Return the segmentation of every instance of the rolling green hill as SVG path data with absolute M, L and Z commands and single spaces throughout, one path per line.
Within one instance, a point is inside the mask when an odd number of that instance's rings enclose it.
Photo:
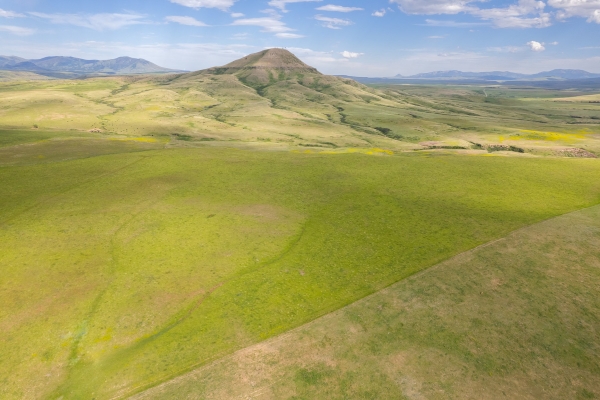
M 502 325 L 492 310 L 501 297 L 479 298 L 482 263 L 453 265 L 418 274 L 459 254 L 533 224 L 600 203 L 598 109 L 593 92 L 418 86 L 367 87 L 350 80 L 323 75 L 284 50 L 275 49 L 254 54 L 225 66 L 188 74 L 42 81 L 0 82 L 0 305 L 0 399 L 123 399 L 180 376 L 181 386 L 170 384 L 157 393 L 227 396 L 227 375 L 211 362 L 238 363 L 230 354 L 285 333 L 393 285 L 373 298 L 386 298 L 384 322 L 364 311 L 369 324 L 349 318 L 375 336 L 355 331 L 362 353 L 348 353 L 348 343 L 334 326 L 329 328 L 342 353 L 331 365 L 274 363 L 264 376 L 272 397 L 313 397 L 324 385 L 373 398 L 398 395 L 398 387 L 431 397 L 443 389 L 456 394 L 461 381 L 477 389 L 486 374 L 508 376 L 498 387 L 513 379 L 529 390 L 535 380 L 508 375 L 517 372 L 550 379 L 545 393 L 590 396 L 598 391 L 590 383 L 597 373 L 593 343 L 598 310 L 595 298 L 593 268 L 585 267 L 585 275 L 560 274 L 560 267 L 582 256 L 594 266 L 596 225 L 586 222 L 564 239 L 536 243 L 531 236 L 515 236 L 514 250 L 489 246 L 493 251 L 474 250 L 499 277 L 504 296 L 518 306 Z M 393 386 L 390 376 L 377 372 L 397 346 L 411 347 L 403 372 L 407 385 Z M 460 362 L 469 377 L 433 380 L 434 369 Z M 546 286 L 544 253 L 556 263 L 551 272 L 569 287 Z M 198 386 L 184 374 L 204 366 L 215 372 Z M 559 313 L 548 296 L 573 294 L 581 308 L 567 302 Z M 394 298 L 419 300 L 410 312 L 397 314 Z M 517 336 L 518 315 L 537 325 L 525 336 Z M 365 382 L 347 374 L 364 356 Z M 481 305 L 479 310 L 455 308 L 465 296 Z M 450 297 L 434 297 L 441 282 L 447 282 Z M 560 373 L 572 381 L 556 389 L 551 386 Z M 473 343 L 463 341 L 464 326 L 474 328 Z M 339 319 L 339 330 L 359 328 Z M 276 376 L 293 377 L 287 385 L 277 383 Z M 388 327 L 399 334 L 385 341 Z M 302 340 L 288 353 L 302 352 Z
M 600 150 L 598 143 L 600 109 L 596 103 L 568 102 L 558 99 L 593 94 L 588 92 L 490 87 L 414 86 L 398 85 L 367 87 L 352 80 L 323 75 L 285 50 L 271 49 L 242 58 L 227 65 L 193 73 L 163 76 L 99 78 L 69 81 L 0 83 L 0 127 L 13 129 L 72 130 L 83 132 L 94 130 L 110 135 L 157 137 L 170 141 L 173 146 L 204 146 L 210 141 L 214 145 L 268 147 L 274 149 L 325 149 L 335 151 L 358 148 L 379 148 L 394 151 L 439 150 L 468 153 L 494 151 L 517 155 L 594 157 Z

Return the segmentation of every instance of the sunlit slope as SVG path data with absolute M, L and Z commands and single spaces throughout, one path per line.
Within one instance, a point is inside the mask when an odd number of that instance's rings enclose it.
M 146 77 L 117 77 L 67 81 L 0 83 L 0 128 L 19 129 L 52 129 L 85 131 L 98 130 L 107 135 L 144 136 L 158 137 L 170 141 L 172 146 L 199 146 L 211 141 L 215 145 L 241 146 L 258 144 L 275 149 L 324 148 L 381 148 L 396 151 L 434 149 L 457 152 L 501 151 L 511 155 L 594 157 L 600 152 L 600 103 L 562 101 L 566 98 L 596 98 L 587 92 L 513 89 L 492 87 L 461 87 L 396 85 L 368 87 L 351 80 L 321 74 L 285 50 L 271 49 L 242 58 L 227 65 L 187 74 Z
M 600 201 L 600 164 L 595 160 L 537 159 L 436 155 L 369 156 L 358 154 L 299 154 L 279 152 L 257 152 L 208 148 L 149 151 L 34 165 L 0 167 L 0 264 L 4 270 L 0 280 L 0 355 L 0 398 L 108 398 L 133 392 L 307 322 L 465 250 L 505 234 L 514 229 Z
M 503 239 L 454 258 L 345 308 L 286 334 L 247 349 L 139 395 L 135 399 L 231 398 L 282 399 L 294 398 L 459 399 L 588 399 L 600 397 L 600 210 L 599 206 L 538 224 L 514 233 Z

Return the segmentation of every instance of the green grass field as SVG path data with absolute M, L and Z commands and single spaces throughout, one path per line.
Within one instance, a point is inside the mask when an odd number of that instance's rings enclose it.
M 1 394 L 7 398 L 110 398 L 128 395 L 324 315 L 465 250 L 503 236 L 514 229 L 600 202 L 600 163 L 592 159 L 529 158 L 413 153 L 393 156 L 356 154 L 314 154 L 210 148 L 149 150 L 60 161 L 17 164 L 0 166 L 0 263 L 4 270 L 0 281 L 1 311 Z
M 600 206 L 524 228 L 501 240 L 460 255 L 349 306 L 286 334 L 251 347 L 134 397 L 138 400 L 145 399 L 239 398 L 270 399 L 358 398 L 365 399 L 591 399 L 600 397 L 600 326 L 598 290 L 600 283 Z
M 470 249 L 547 219 L 600 203 L 599 105 L 585 101 L 596 92 L 472 87 L 393 86 L 373 87 L 310 72 L 306 69 L 273 75 L 270 70 L 250 69 L 235 74 L 202 72 L 181 75 L 0 82 L 0 305 L 0 399 L 114 399 L 128 397 L 181 376 L 180 383 L 159 388 L 170 396 L 229 396 L 223 385 L 229 379 L 210 363 L 289 331 L 397 283 L 403 290 L 390 289 L 374 296 L 426 297 L 435 292 L 433 274 L 414 275 Z M 272 364 L 264 375 L 265 396 L 311 398 L 328 383 L 339 394 L 379 397 L 402 395 L 383 372 L 368 375 L 379 368 L 396 344 L 415 348 L 407 354 L 406 388 L 431 398 L 441 390 L 456 396 L 462 381 L 479 391 L 481 387 L 468 380 L 436 379 L 426 369 L 459 359 L 470 377 L 496 376 L 520 368 L 507 352 L 526 354 L 534 338 L 551 350 L 560 338 L 574 353 L 556 355 L 558 361 L 581 359 L 568 376 L 577 392 L 543 386 L 553 395 L 598 393 L 588 381 L 596 376 L 595 350 L 583 348 L 582 341 L 598 339 L 584 329 L 556 330 L 564 315 L 551 310 L 535 318 L 548 321 L 549 333 L 518 338 L 489 312 L 473 323 L 473 314 L 453 315 L 455 297 L 439 298 L 440 309 L 411 316 L 383 307 L 396 333 L 409 316 L 415 330 L 388 340 L 356 332 L 363 353 L 346 352 L 340 364 Z M 542 279 L 539 294 L 523 290 L 510 295 L 530 320 L 537 310 L 529 301 L 546 301 Z M 442 277 L 459 292 L 477 294 L 479 274 L 449 274 Z M 484 264 L 507 262 L 518 285 L 533 285 L 520 264 L 498 250 Z M 579 321 L 597 321 L 597 305 L 592 297 L 581 294 L 581 314 Z M 546 377 L 557 364 L 532 361 L 519 371 Z M 466 325 L 479 329 L 473 339 L 488 347 L 468 347 L 458 333 Z M 579 248 L 556 248 L 570 256 L 597 257 L 583 238 Z M 199 376 L 200 384 L 189 383 L 185 374 L 205 365 L 212 376 Z M 348 372 L 363 357 L 367 359 L 364 382 Z M 341 320 L 329 327 L 332 337 L 355 327 Z M 374 335 L 382 335 L 388 325 L 371 316 Z M 531 244 L 531 263 L 539 262 L 541 251 Z M 507 348 L 495 347 L 487 333 L 505 341 Z M 348 314 L 344 311 L 318 321 L 328 321 Z M 301 339 L 289 354 L 303 351 Z M 425 354 L 423 363 L 408 361 Z M 484 355 L 472 358 L 466 348 Z M 350 343 L 339 338 L 340 350 Z M 524 391 L 534 384 L 524 379 Z M 449 266 L 434 271 L 457 270 Z

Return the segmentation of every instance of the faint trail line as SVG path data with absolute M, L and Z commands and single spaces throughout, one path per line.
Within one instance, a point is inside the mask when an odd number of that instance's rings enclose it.
M 173 322 L 164 327 L 155 333 L 147 337 L 143 338 L 139 341 L 134 344 L 133 348 L 144 345 L 150 342 L 168 332 L 179 325 L 192 315 L 192 313 L 199 308 L 206 299 L 215 291 L 224 285 L 227 281 L 224 281 L 211 288 L 199 298 L 195 300 L 185 313 Z
M 70 353 L 68 359 L 69 363 L 65 373 L 63 383 L 67 381 L 78 361 L 80 352 L 80 344 L 86 335 L 88 326 L 96 314 L 104 297 L 111 287 L 115 279 L 114 274 L 118 265 L 118 260 L 116 248 L 118 245 L 116 242 L 116 237 L 123 229 L 126 226 L 136 219 L 143 212 L 159 202 L 159 200 L 145 203 L 137 212 L 130 214 L 128 218 L 120 224 L 116 230 L 112 233 L 110 241 L 110 251 L 111 257 L 110 266 L 106 273 L 110 278 L 103 289 L 98 293 L 93 301 L 89 311 L 82 322 L 76 336 L 74 341 L 71 345 Z
M 183 322 L 214 292 L 221 287 L 233 280 L 243 276 L 260 270 L 280 260 L 292 251 L 301 240 L 305 233 L 308 219 L 302 226 L 299 233 L 288 244 L 280 254 L 266 261 L 262 264 L 248 271 L 233 276 L 211 289 L 200 299 L 181 317 L 175 322 L 167 326 L 149 337 L 142 339 L 123 351 L 128 351 L 135 350 L 135 347 L 142 346 L 167 332 Z M 168 374 L 147 384 L 141 384 L 135 387 L 123 390 L 124 394 L 117 394 L 110 398 L 110 400 L 124 399 L 135 395 L 149 389 L 171 381 L 181 376 L 212 364 L 210 363 L 221 360 L 225 357 L 252 346 L 250 345 L 231 353 L 226 351 L 207 358 L 191 365 L 183 368 L 176 372 Z M 276 336 L 278 338 L 288 333 Z
M 22 210 L 2 221 L 0 221 L 0 227 L 1 227 L 20 216 L 26 213 L 67 193 L 72 190 L 76 189 L 83 186 L 87 184 L 119 172 L 143 160 L 149 156 L 140 156 L 140 158 L 122 167 L 107 172 L 95 177 L 79 183 L 77 183 L 69 187 L 62 191 L 57 193 Z

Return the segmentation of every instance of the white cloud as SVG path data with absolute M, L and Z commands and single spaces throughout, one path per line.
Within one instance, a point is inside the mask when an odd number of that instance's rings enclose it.
M 386 15 L 387 10 L 385 9 L 380 9 L 382 10 L 377 10 L 372 13 L 371 15 L 377 17 L 382 17 Z
M 352 7 L 348 7 L 336 5 L 326 5 L 324 6 L 319 7 L 316 9 L 322 11 L 341 12 L 346 13 L 356 11 L 362 11 L 363 9 L 364 8 Z
M 394 0 L 390 0 L 391 3 L 397 3 L 402 11 L 408 14 L 423 14 L 427 15 L 442 14 L 456 14 L 475 10 L 478 8 L 468 5 L 476 0 Z
M 0 32 L 7 32 L 14 35 L 21 36 L 26 36 L 31 35 L 36 32 L 32 29 L 15 26 L 0 25 Z
M 435 35 L 431 36 L 428 36 L 429 39 L 443 39 L 447 36 L 439 35 Z
M 364 54 L 364 53 L 351 52 L 347 51 L 343 51 L 341 54 L 344 58 L 351 59 L 357 58 Z
M 25 17 L 25 15 L 17 13 L 11 11 L 7 11 L 0 8 L 0 17 L 8 18 L 12 18 Z
M 245 16 L 245 14 L 241 13 L 231 13 L 231 17 L 234 18 L 240 18 Z
M 513 4 L 505 8 L 501 8 L 481 9 L 470 11 L 472 15 L 479 17 L 484 20 L 489 20 L 493 22 L 495 26 L 502 28 L 543 28 L 551 25 L 551 18 L 550 14 L 544 12 L 546 5 L 543 1 L 531 0 L 519 0 L 517 4 Z
M 547 5 L 559 11 L 552 13 L 545 11 L 546 3 L 540 0 L 519 0 L 512 4 L 505 7 L 495 8 L 482 8 L 478 5 L 488 0 L 390 0 L 391 3 L 396 3 L 402 11 L 408 14 L 432 15 L 465 13 L 491 22 L 498 28 L 543 28 L 551 25 L 553 14 L 559 20 L 575 17 L 581 17 L 586 18 L 588 22 L 594 22 L 600 24 L 600 0 L 547 0 Z
M 548 5 L 559 10 L 557 13 L 557 19 L 562 20 L 571 17 L 580 17 L 587 18 L 588 22 L 600 23 L 600 0 L 548 0 Z
M 291 28 L 287 27 L 285 23 L 278 19 L 270 17 L 264 17 L 260 18 L 256 18 L 240 19 L 234 21 L 231 25 L 238 26 L 258 26 L 263 28 L 263 32 L 271 32 L 276 33 L 289 31 L 293 30 Z
M 543 1 L 535 0 L 520 0 L 516 3 L 503 8 L 479 8 L 474 3 L 486 2 L 483 0 L 429 0 L 425 1 L 419 0 L 389 0 L 398 4 L 401 10 L 408 14 L 422 14 L 426 15 L 443 14 L 454 14 L 465 13 L 490 22 L 497 27 L 502 28 L 541 28 L 551 26 L 551 14 L 544 11 L 546 5 Z M 570 0 L 573 1 L 589 1 L 587 0 Z M 567 0 L 553 0 L 556 1 L 569 1 Z M 600 1 L 600 0 L 588 0 L 591 1 Z
M 353 23 L 352 21 L 343 19 L 326 17 L 321 15 L 316 15 L 314 18 L 319 21 L 323 22 L 322 26 L 332 29 L 341 29 L 341 27 L 346 26 L 352 25 Z
M 438 20 L 426 19 L 424 25 L 427 26 L 443 27 L 460 28 L 464 28 L 480 26 L 489 25 L 488 23 L 484 23 L 478 22 L 480 23 L 459 22 L 451 20 Z
M 274 10 L 270 9 L 261 11 L 269 15 L 268 17 L 238 19 L 230 25 L 237 26 L 257 26 L 263 28 L 262 32 L 274 33 L 277 36 L 281 38 L 298 38 L 302 36 L 289 33 L 295 30 L 288 27 L 281 19 L 281 15 Z
M 178 4 L 183 6 L 192 8 L 196 9 L 203 8 L 216 8 L 224 11 L 231 7 L 238 0 L 170 0 L 170 2 Z
M 305 37 L 303 35 L 285 32 L 281 32 L 283 33 L 278 33 L 274 36 L 281 38 L 288 39 L 294 39 L 301 38 Z
M 174 22 L 182 25 L 193 26 L 204 27 L 209 26 L 204 23 L 195 19 L 195 18 L 187 16 L 168 16 L 164 19 L 170 22 Z
M 130 13 L 132 14 L 96 14 L 92 15 L 76 14 L 49 14 L 34 12 L 28 14 L 30 14 L 36 17 L 49 20 L 51 23 L 58 24 L 68 24 L 92 29 L 100 31 L 107 30 L 116 30 L 128 26 L 146 23 L 143 15 L 136 14 Z
M 522 47 L 512 46 L 505 46 L 501 47 L 491 47 L 486 50 L 491 52 L 506 53 L 518 53 L 523 51 L 527 49 L 527 47 L 523 46 Z
M 545 49 L 544 44 L 536 41 L 531 41 L 527 43 L 527 44 L 533 52 L 543 52 Z
M 275 7 L 279 9 L 283 12 L 287 12 L 286 7 L 287 4 L 295 3 L 308 2 L 320 2 L 323 0 L 270 0 L 268 4 L 273 7 Z

